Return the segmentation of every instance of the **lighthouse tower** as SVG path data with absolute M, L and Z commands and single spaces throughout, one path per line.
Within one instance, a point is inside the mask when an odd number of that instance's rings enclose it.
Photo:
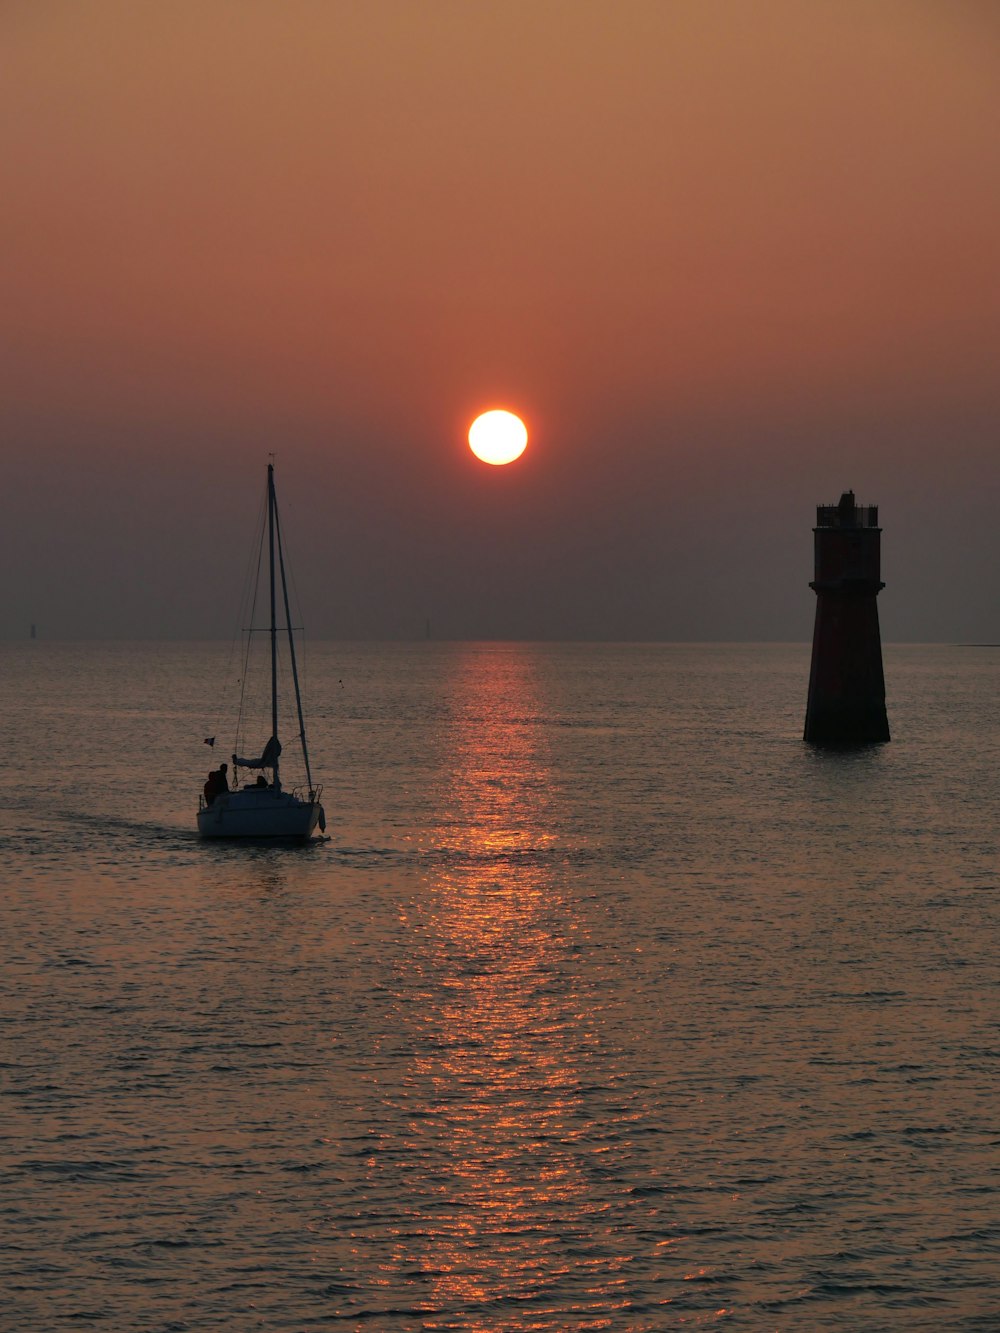
M 847 491 L 836 506 L 818 506 L 815 534 L 815 579 L 810 585 L 817 594 L 816 612 L 804 740 L 821 745 L 854 745 L 889 741 L 877 603 L 877 595 L 884 585 L 880 580 L 880 534 L 877 506 L 857 506 L 853 491 Z

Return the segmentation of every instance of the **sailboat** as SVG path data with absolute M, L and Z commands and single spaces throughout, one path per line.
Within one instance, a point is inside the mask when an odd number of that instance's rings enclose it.
M 306 840 L 318 829 L 325 830 L 325 815 L 320 799 L 322 789 L 314 785 L 309 760 L 287 586 L 274 481 L 274 464 L 267 464 L 266 535 L 268 545 L 271 729 L 259 756 L 247 757 L 232 754 L 234 788 L 229 790 L 224 766 L 211 776 L 199 801 L 197 819 L 199 834 L 204 838 Z M 279 576 L 288 644 L 288 656 L 293 684 L 306 788 L 286 790 L 281 783 L 278 703 L 279 633 L 276 609 Z M 241 771 L 258 772 L 255 781 L 240 782 Z M 261 546 L 265 538 L 265 525 L 261 527 Z

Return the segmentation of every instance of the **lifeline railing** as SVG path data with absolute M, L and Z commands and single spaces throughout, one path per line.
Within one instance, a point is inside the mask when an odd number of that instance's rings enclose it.
M 870 528 L 878 528 L 878 505 L 846 505 L 842 503 L 837 505 L 827 505 L 817 506 L 817 516 L 816 527 L 821 528 Z

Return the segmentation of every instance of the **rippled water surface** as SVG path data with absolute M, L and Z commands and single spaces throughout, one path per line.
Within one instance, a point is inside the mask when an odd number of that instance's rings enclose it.
M 309 723 L 330 838 L 305 848 L 213 846 L 192 834 L 226 649 L 215 645 L 59 645 L 0 645 L 7 738 L 0 819 L 2 1045 L 0 1049 L 0 1325 L 5 1329 L 268 1330 L 657 1330 L 715 1323 L 745 1329 L 994 1329 L 1000 1326 L 1000 1072 L 997 829 L 1000 649 L 887 648 L 891 745 L 853 753 L 815 753 L 800 743 L 809 649 L 774 646 L 313 645 L 307 668 Z

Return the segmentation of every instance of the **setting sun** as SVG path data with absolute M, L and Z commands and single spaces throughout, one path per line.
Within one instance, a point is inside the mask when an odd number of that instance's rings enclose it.
M 493 409 L 478 416 L 470 428 L 468 438 L 470 449 L 481 460 L 492 465 L 505 465 L 519 458 L 526 448 L 528 436 L 524 422 L 516 415 L 504 409 Z

